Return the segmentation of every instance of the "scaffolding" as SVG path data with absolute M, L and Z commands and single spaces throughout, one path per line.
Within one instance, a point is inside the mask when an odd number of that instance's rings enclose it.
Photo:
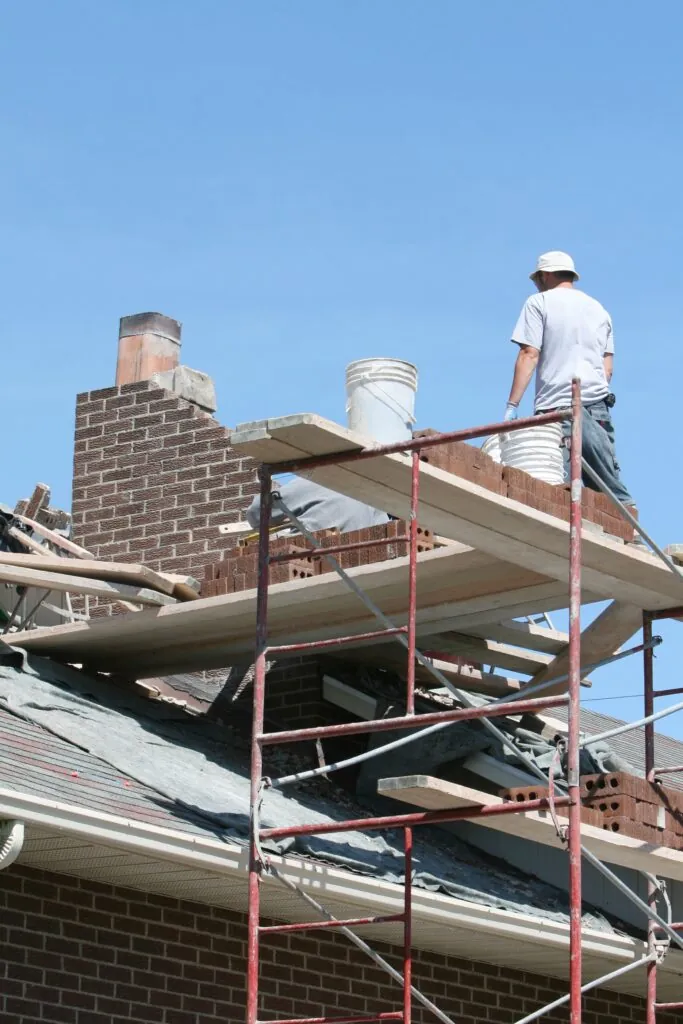
M 505 423 L 420 437 L 403 442 L 278 463 L 276 471 L 304 473 L 307 469 L 398 453 L 411 457 L 411 495 L 407 534 L 391 540 L 406 543 L 408 551 L 407 622 L 397 627 L 342 568 L 333 555 L 377 545 L 377 539 L 323 548 L 284 504 L 272 485 L 273 466 L 265 464 L 260 467 L 260 507 L 256 642 L 253 700 L 248 898 L 247 1024 L 258 1024 L 260 938 L 275 933 L 332 928 L 343 934 L 402 986 L 402 1007 L 366 1016 L 316 1017 L 270 1020 L 266 1024 L 358 1024 L 394 1020 L 411 1024 L 413 1003 L 418 1002 L 445 1024 L 453 1024 L 450 1018 L 412 985 L 412 873 L 413 829 L 418 826 L 548 809 L 569 856 L 569 990 L 566 995 L 522 1018 L 517 1024 L 526 1024 L 568 1002 L 571 1024 L 581 1024 L 582 994 L 643 965 L 647 972 L 647 1024 L 655 1024 L 657 1010 L 683 1009 L 683 1003 L 657 1003 L 657 966 L 672 943 L 683 947 L 683 923 L 672 922 L 664 883 L 650 874 L 646 903 L 582 844 L 579 762 L 582 742 L 580 735 L 580 693 L 582 676 L 591 666 L 581 666 L 582 473 L 591 471 L 582 458 L 582 410 L 579 380 L 573 380 L 571 409 Z M 453 685 L 416 647 L 418 516 L 420 482 L 420 453 L 427 448 L 545 424 L 569 422 L 570 451 L 569 596 L 568 674 L 535 684 L 481 706 Z M 477 719 L 549 787 L 547 798 L 435 811 L 420 811 L 317 824 L 262 829 L 260 818 L 264 790 L 328 774 L 455 723 Z M 392 637 L 407 650 L 405 716 L 275 732 L 264 732 L 264 718 L 267 659 L 279 655 L 343 648 L 347 644 Z M 399 914 L 338 919 L 279 872 L 261 848 L 266 840 L 358 830 L 374 831 L 392 828 L 403 830 L 404 870 L 403 910 Z M 381 628 L 369 632 L 306 642 L 268 646 L 269 562 L 301 557 L 300 553 L 269 556 L 271 510 L 276 503 L 293 527 L 312 545 L 307 554 L 325 559 L 379 621 Z M 645 957 L 584 984 L 582 977 L 582 861 L 585 857 L 648 917 L 648 945 Z M 495 723 L 495 717 L 560 707 L 568 707 L 566 783 L 559 784 L 566 792 L 556 792 L 552 767 L 547 777 Z M 263 753 L 267 746 L 386 731 L 414 730 L 397 740 L 344 760 L 274 780 L 263 776 Z M 645 718 L 625 728 L 645 727 L 647 778 L 653 782 L 663 774 L 683 771 L 683 765 L 655 769 L 654 758 L 654 698 L 683 692 L 653 689 L 653 651 L 660 638 L 652 636 L 653 620 L 683 613 L 679 608 L 643 615 L 643 644 L 599 662 L 605 664 L 641 650 L 644 658 Z M 260 925 L 260 885 L 267 875 L 291 889 L 321 916 L 318 920 L 292 924 Z M 417 661 L 454 695 L 463 707 L 425 714 L 415 714 L 415 667 Z M 401 973 L 370 947 L 353 929 L 390 922 L 403 924 L 403 969 Z M 683 575 L 597 477 L 596 482 L 672 572 Z M 566 679 L 567 693 L 536 697 L 536 693 Z M 566 809 L 569 825 L 560 827 L 555 813 L 560 806 Z M 658 911 L 661 900 L 669 908 L 666 919 Z

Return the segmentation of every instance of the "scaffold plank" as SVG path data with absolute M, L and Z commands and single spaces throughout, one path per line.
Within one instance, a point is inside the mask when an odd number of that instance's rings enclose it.
M 74 558 L 54 556 L 45 549 L 38 560 L 36 555 L 2 551 L 0 555 L 0 568 L 12 566 L 16 566 L 32 571 L 38 569 L 42 572 L 50 572 L 145 587 L 169 595 L 173 595 L 178 578 L 159 573 L 141 564 L 119 563 L 96 559 Z
M 420 521 L 427 529 L 543 574 L 565 581 L 569 574 L 568 551 L 569 525 L 564 521 L 500 495 L 424 462 L 420 466 Z M 654 556 L 589 529 L 582 530 L 584 585 L 605 598 L 615 597 L 642 608 L 659 609 L 679 605 L 682 594 L 681 581 Z M 312 413 L 249 424 L 231 435 L 232 446 L 277 469 L 277 463 L 346 451 L 359 453 L 367 443 L 362 437 Z M 305 468 L 307 478 L 402 518 L 408 516 L 411 487 L 411 457 L 399 454 L 382 454 L 357 461 Z
M 0 567 L 0 581 L 20 586 L 114 599 L 125 599 L 131 602 L 147 605 L 157 606 L 175 604 L 175 599 L 164 593 L 147 588 L 111 581 L 54 572 L 2 563 Z M 43 561 L 36 558 L 32 563 L 42 567 Z
M 232 656 L 253 652 L 256 591 L 245 592 L 183 603 L 165 609 L 13 634 L 12 644 L 64 660 L 84 661 L 96 668 L 133 672 L 140 678 L 165 672 L 191 671 L 228 665 Z M 418 555 L 418 589 L 417 634 L 422 646 L 429 646 L 427 638 L 436 633 L 463 628 L 467 623 L 555 609 L 566 605 L 566 585 L 462 545 L 454 545 Z M 269 589 L 269 636 L 271 644 L 301 642 L 365 632 L 378 626 L 375 619 L 336 574 L 325 574 L 275 585 Z M 350 575 L 398 626 L 406 623 L 407 557 L 350 569 Z M 595 595 L 584 594 L 586 601 L 595 600 Z
M 472 627 L 469 631 L 472 635 L 554 655 L 559 654 L 568 642 L 568 633 L 533 623 L 514 620 L 508 620 L 503 622 L 490 623 L 483 626 Z
M 631 837 L 607 831 L 593 825 L 581 824 L 582 842 L 595 856 L 609 863 L 683 882 L 683 853 L 667 847 L 649 844 Z M 424 775 L 412 775 L 378 780 L 378 793 L 426 810 L 443 810 L 469 806 L 488 806 L 501 804 L 503 800 L 499 797 L 448 781 Z M 531 811 L 472 819 L 473 824 L 503 832 L 544 845 L 561 847 L 550 813 L 545 811 Z

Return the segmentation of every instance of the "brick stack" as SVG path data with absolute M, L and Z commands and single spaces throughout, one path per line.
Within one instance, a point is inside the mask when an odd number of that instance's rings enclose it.
M 337 530 L 321 531 L 315 535 L 318 546 L 326 547 L 370 541 L 381 541 L 397 538 L 395 543 L 385 544 L 339 553 L 334 556 L 344 570 L 408 555 L 408 542 L 399 539 L 408 533 L 408 523 L 399 520 L 372 527 L 340 534 Z M 227 552 L 225 558 L 205 567 L 204 580 L 201 593 L 203 597 L 217 596 L 252 589 L 257 586 L 258 543 L 248 542 Z M 271 541 L 269 555 L 300 554 L 300 558 L 284 562 L 273 562 L 269 567 L 269 580 L 271 584 L 306 578 L 335 571 L 321 556 L 313 557 L 308 554 L 309 546 L 299 538 L 286 536 Z M 432 533 L 418 526 L 418 553 L 434 548 Z
M 623 772 L 582 776 L 581 782 L 581 819 L 584 823 L 594 825 L 608 831 L 632 837 L 647 843 L 683 850 L 683 792 L 669 789 Z M 548 787 L 513 787 L 501 793 L 504 798 L 518 802 L 548 797 Z M 558 809 L 558 815 L 567 817 L 567 807 Z
M 555 517 L 569 521 L 570 502 L 568 485 L 550 485 L 516 468 L 501 466 L 479 448 L 463 442 L 453 442 L 423 450 L 421 460 L 499 494 Z M 633 539 L 633 530 L 619 514 L 610 500 L 602 493 L 584 487 L 582 495 L 582 517 L 604 529 L 606 533 L 629 542 Z M 432 435 L 437 432 L 430 429 L 417 432 L 415 437 Z

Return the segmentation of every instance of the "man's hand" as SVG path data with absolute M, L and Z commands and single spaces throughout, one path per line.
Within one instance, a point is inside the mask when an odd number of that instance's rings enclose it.
M 520 345 L 520 349 L 516 360 L 512 385 L 508 401 L 508 405 L 518 406 L 534 373 L 540 354 L 539 350 L 531 346 L 525 345 Z
M 603 363 L 605 375 L 608 384 L 610 384 L 613 373 L 613 368 L 614 358 L 612 353 L 608 353 L 603 356 Z
M 504 422 L 509 422 L 518 419 L 518 408 L 517 404 L 511 402 L 507 402 L 504 418 Z

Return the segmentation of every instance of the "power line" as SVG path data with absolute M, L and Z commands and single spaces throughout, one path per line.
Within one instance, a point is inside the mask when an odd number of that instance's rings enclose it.
M 582 704 L 601 701 L 612 700 L 634 699 L 637 698 L 643 699 L 643 693 L 635 693 L 637 694 L 623 695 L 618 695 L 606 697 L 582 699 Z

